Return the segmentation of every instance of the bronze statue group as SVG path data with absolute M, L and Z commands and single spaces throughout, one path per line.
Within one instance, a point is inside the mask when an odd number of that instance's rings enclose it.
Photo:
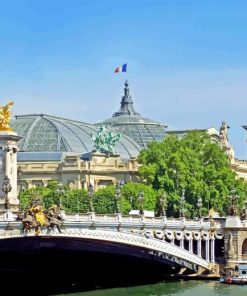
M 43 227 L 47 227 L 49 229 L 54 229 L 52 228 L 56 227 L 60 234 L 61 232 L 61 227 L 63 219 L 62 219 L 60 210 L 60 206 L 56 205 L 52 205 L 48 210 L 44 209 L 40 200 L 34 200 L 31 204 L 29 208 L 23 212 L 18 214 L 17 219 L 17 220 L 22 221 L 23 225 L 23 231 L 24 233 L 29 231 L 33 229 L 35 230 L 35 235 L 39 235 L 40 232 Z

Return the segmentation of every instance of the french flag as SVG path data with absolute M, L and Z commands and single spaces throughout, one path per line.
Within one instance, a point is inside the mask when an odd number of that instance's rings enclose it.
M 127 63 L 123 65 L 119 67 L 118 66 L 115 70 L 115 73 L 123 72 L 127 72 Z

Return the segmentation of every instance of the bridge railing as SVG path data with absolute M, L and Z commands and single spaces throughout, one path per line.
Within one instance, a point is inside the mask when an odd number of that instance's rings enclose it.
M 62 215 L 65 222 L 90 223 L 103 224 L 112 224 L 124 226 L 133 225 L 139 226 L 143 225 L 155 226 L 162 228 L 162 227 L 181 228 L 185 227 L 198 228 L 208 228 L 213 227 L 217 229 L 221 228 L 224 225 L 223 222 L 218 221 L 214 221 L 213 226 L 208 219 L 199 219 L 197 220 L 181 218 L 153 217 L 149 217 L 133 215 L 128 215 L 115 214 L 111 215 L 101 214 L 97 214 L 93 212 L 87 213 L 66 213 L 62 210 Z M 16 221 L 16 215 L 11 213 L 6 212 L 0 218 L 1 221 Z
M 127 224 L 150 224 L 169 227 L 170 226 L 187 226 L 196 227 L 200 226 L 204 227 L 208 227 L 212 226 L 210 221 L 205 221 L 202 219 L 195 220 L 191 219 L 172 218 L 160 217 L 154 217 L 132 216 L 127 216 L 119 214 L 111 215 L 91 213 L 86 213 L 72 214 L 64 213 L 64 217 L 65 221 L 89 222 L 90 221 L 96 223 L 121 223 L 122 225 Z M 220 222 L 215 222 L 213 227 L 220 228 L 221 224 Z

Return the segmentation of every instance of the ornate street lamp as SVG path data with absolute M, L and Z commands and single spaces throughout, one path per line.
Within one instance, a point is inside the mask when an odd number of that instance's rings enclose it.
M 229 215 L 232 216 L 236 216 L 237 212 L 236 206 L 237 202 L 239 199 L 239 195 L 236 194 L 236 190 L 234 189 L 231 190 L 231 195 L 229 197 L 231 201 L 231 206 L 229 208 Z
M 133 203 L 134 199 L 132 195 L 131 195 L 129 199 L 130 199 L 131 209 L 132 211 L 133 207 Z
M 240 216 L 241 220 L 246 220 L 247 218 L 247 198 L 244 203 L 244 205 L 241 211 Z
M 185 208 L 184 208 L 186 200 L 185 202 L 185 189 L 183 189 L 182 192 L 182 194 L 180 198 L 180 217 L 183 218 L 185 213 Z
M 202 203 L 202 198 L 200 197 L 199 196 L 197 204 L 198 210 L 198 217 L 201 218 L 201 209 L 203 204 Z
M 143 191 L 140 191 L 138 198 L 140 205 L 140 207 L 139 214 L 142 215 L 144 214 L 143 203 L 144 205 L 144 196 L 145 198 L 144 193 Z
M 164 193 L 160 196 L 159 200 L 160 204 L 160 216 L 165 217 L 166 215 L 167 201 L 167 197 L 165 193 Z
M 121 212 L 120 210 L 119 201 L 121 197 L 121 190 L 119 186 L 117 185 L 115 193 L 115 209 L 116 213 L 120 213 Z
M 55 191 L 59 198 L 59 206 L 61 210 L 62 207 L 62 196 L 64 195 L 65 191 L 63 187 L 63 184 L 59 183 L 57 186 L 56 191 Z
M 2 186 L 2 190 L 5 194 L 5 209 L 9 209 L 9 201 L 8 194 L 12 189 L 12 187 L 10 183 L 10 180 L 7 175 L 6 177 L 5 175 Z
M 176 183 L 176 189 L 178 189 L 179 185 L 179 180 L 180 176 L 179 172 L 175 169 L 173 169 L 173 173 Z
M 123 187 L 125 182 L 123 181 L 125 180 L 119 180 L 118 182 L 118 186 L 120 187 L 121 190 Z
M 90 183 L 88 187 L 88 195 L 90 199 L 90 211 L 93 212 L 94 212 L 93 199 L 94 188 L 92 184 Z

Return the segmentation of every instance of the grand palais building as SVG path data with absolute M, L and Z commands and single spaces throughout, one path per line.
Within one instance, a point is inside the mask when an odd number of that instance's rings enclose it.
M 54 116 L 43 114 L 16 115 L 11 124 L 15 132 L 23 138 L 19 141 L 18 164 L 18 183 L 19 189 L 31 188 L 35 186 L 46 186 L 49 180 L 55 180 L 74 189 L 88 188 L 88 184 L 92 184 L 96 190 L 111 184 L 115 184 L 119 181 L 124 182 L 134 181 L 138 182 L 138 164 L 136 159 L 141 149 L 145 148 L 150 141 L 161 141 L 166 135 L 174 131 L 169 131 L 166 125 L 144 117 L 135 111 L 132 98 L 130 94 L 128 82 L 126 81 L 119 111 L 113 113 L 112 117 L 108 118 L 97 124 L 92 124 Z M 116 154 L 110 156 L 100 153 L 95 150 L 94 143 L 91 139 L 92 135 L 96 135 L 99 126 L 105 124 L 109 130 L 120 133 L 121 137 L 115 148 Z M 230 161 L 234 170 L 236 170 L 239 177 L 247 179 L 247 167 L 246 162 L 235 159 L 232 148 L 228 146 L 224 148 L 230 156 Z M 207 130 L 213 138 L 220 142 L 219 133 L 216 129 L 212 128 Z M 175 131 L 178 136 L 183 136 L 187 131 Z

